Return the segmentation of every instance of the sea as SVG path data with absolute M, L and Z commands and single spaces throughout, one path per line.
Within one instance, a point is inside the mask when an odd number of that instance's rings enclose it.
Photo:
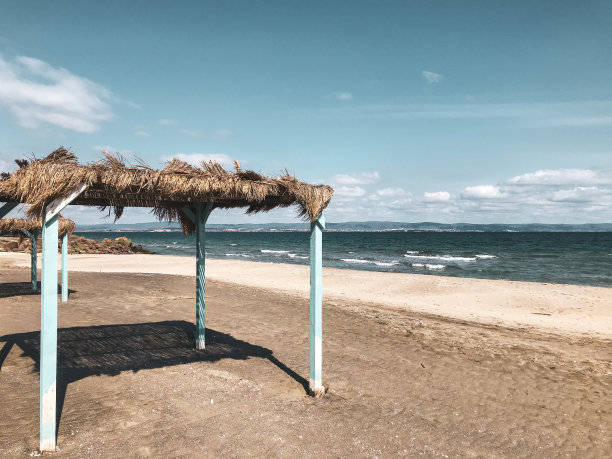
M 323 265 L 327 267 L 372 271 L 490 279 L 498 279 L 612 287 L 612 232 L 442 232 L 416 231 L 344 232 L 323 232 Z M 254 232 L 206 232 L 206 255 L 211 258 L 307 265 L 309 261 L 309 233 L 301 231 L 279 232 Z M 124 236 L 154 253 L 193 257 L 195 253 L 195 236 L 187 236 L 179 231 L 148 231 L 110 232 L 106 231 L 74 233 L 92 239 L 99 240 Z

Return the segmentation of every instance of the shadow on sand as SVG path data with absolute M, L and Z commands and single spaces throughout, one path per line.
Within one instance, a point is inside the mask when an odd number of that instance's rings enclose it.
M 67 387 L 71 383 L 93 375 L 117 375 L 123 371 L 135 371 L 202 361 L 213 362 L 226 358 L 243 360 L 255 357 L 267 359 L 303 386 L 306 394 L 308 390 L 308 381 L 275 358 L 271 350 L 236 339 L 230 335 L 211 329 L 206 329 L 206 350 L 198 350 L 194 349 L 194 339 L 195 325 L 185 321 L 165 321 L 152 323 L 95 326 L 58 329 L 57 414 L 56 422 L 58 430 Z M 23 351 L 23 355 L 33 359 L 38 373 L 40 362 L 40 331 L 2 336 L 0 342 L 4 344 L 0 351 L 0 369 L 12 347 L 16 345 Z
M 6 298 L 18 296 L 40 295 L 41 282 L 37 282 L 37 287 L 34 291 L 31 282 L 9 282 L 7 283 L 0 283 L 0 298 Z M 62 288 L 61 284 L 58 284 L 58 294 L 62 294 Z M 71 294 L 76 293 L 76 290 L 69 289 L 68 291 L 70 295 Z

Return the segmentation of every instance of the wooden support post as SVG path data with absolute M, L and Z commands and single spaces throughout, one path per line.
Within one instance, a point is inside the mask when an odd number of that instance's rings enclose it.
M 32 289 L 35 290 L 38 288 L 37 281 L 37 249 L 38 231 L 33 231 L 30 238 L 31 242 L 31 279 Z
M 62 237 L 62 255 L 61 259 L 62 263 L 61 269 L 62 277 L 62 285 L 61 289 L 62 293 L 62 302 L 67 302 L 69 293 L 68 278 L 68 233 L 66 232 Z
M 205 349 L 205 225 L 209 215 L 212 210 L 212 204 L 196 203 L 196 210 L 195 220 L 196 228 L 196 326 L 195 341 L 196 349 Z
M 38 232 L 34 230 L 30 232 L 30 231 L 22 228 L 21 232 L 26 235 L 29 239 L 31 243 L 31 281 L 32 289 L 35 290 L 37 289 L 37 240 Z
M 80 184 L 75 190 L 66 197 L 58 198 L 47 204 L 43 212 L 42 229 L 41 305 L 40 367 L 40 452 L 56 451 L 56 406 L 57 402 L 56 389 L 57 352 L 58 264 L 58 214 L 88 187 L 84 184 Z
M 40 365 L 40 451 L 55 451 L 56 445 L 56 381 L 57 359 L 57 284 L 58 256 L 57 252 L 58 242 L 58 218 L 57 214 L 48 219 L 43 215 L 42 242 L 41 309 Z
M 30 239 L 31 245 L 31 281 L 32 289 L 35 290 L 37 289 L 37 247 L 38 231 L 34 230 L 30 231 L 23 229 L 21 231 Z
M 321 214 L 318 219 L 311 223 L 310 248 L 310 361 L 309 390 L 310 394 L 317 397 L 325 393 L 325 389 L 322 383 L 322 231 L 325 227 L 325 219 Z
M 0 208 L 0 218 L 2 218 L 8 214 L 11 211 L 18 205 L 18 203 L 12 202 L 7 202 L 1 207 Z

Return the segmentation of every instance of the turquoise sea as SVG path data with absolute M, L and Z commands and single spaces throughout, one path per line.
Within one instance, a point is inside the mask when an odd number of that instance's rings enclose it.
M 324 232 L 323 265 L 329 267 L 374 271 L 428 274 L 448 276 L 576 284 L 612 287 L 612 232 L 449 232 L 390 231 L 386 232 Z M 206 232 L 206 254 L 212 258 L 295 264 L 308 264 L 309 232 Z M 195 254 L 195 236 L 184 236 L 181 232 L 85 232 L 76 234 L 97 240 L 125 236 L 155 253 L 191 256 Z

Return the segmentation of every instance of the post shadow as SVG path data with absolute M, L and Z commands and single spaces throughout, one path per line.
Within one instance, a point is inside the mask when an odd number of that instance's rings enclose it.
M 163 322 L 77 327 L 58 329 L 57 362 L 57 397 L 56 432 L 58 431 L 64 402 L 68 385 L 86 377 L 104 375 L 114 376 L 123 371 L 136 371 L 197 362 L 215 362 L 226 358 L 240 360 L 245 360 L 254 357 L 265 358 L 300 384 L 308 394 L 308 381 L 276 358 L 270 349 L 248 343 L 216 330 L 206 329 L 207 348 L 200 350 L 195 349 L 193 344 L 195 324 L 185 321 L 165 321 Z M 35 363 L 35 371 L 40 372 L 40 331 L 1 336 L 0 341 L 6 343 L 0 350 L 0 372 L 3 363 L 12 347 L 16 344 L 22 351 L 24 356 L 32 358 Z
M 36 290 L 32 290 L 32 283 L 28 281 L 29 282 L 14 282 L 0 283 L 0 298 L 5 298 L 19 296 L 36 295 L 40 295 L 41 281 L 37 282 L 37 286 Z M 72 294 L 78 291 L 69 288 L 67 293 Z M 61 293 L 62 289 L 61 284 L 58 283 L 58 293 Z

